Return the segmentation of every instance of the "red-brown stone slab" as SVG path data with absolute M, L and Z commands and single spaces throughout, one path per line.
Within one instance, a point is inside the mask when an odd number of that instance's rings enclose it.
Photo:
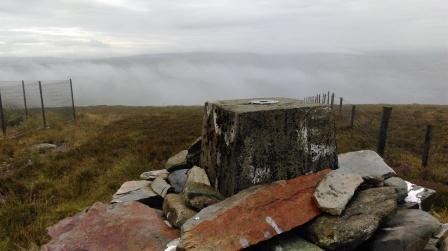
M 48 233 L 53 239 L 41 248 L 42 251 L 51 251 L 87 250 L 91 251 L 98 250 L 118 251 L 125 250 L 144 250 L 151 251 L 164 250 L 167 243 L 179 236 L 178 231 L 168 227 L 154 209 L 138 202 L 128 202 L 109 205 L 98 202 L 82 212 L 72 217 L 66 218 L 55 225 L 48 228 Z
M 181 237 L 181 246 L 187 250 L 221 250 L 226 251 L 242 249 L 304 224 L 319 215 L 320 211 L 314 201 L 313 196 L 314 191 L 319 182 L 330 170 L 326 169 L 319 172 L 284 181 L 279 181 L 266 185 L 254 186 L 222 201 L 206 208 L 201 211 L 183 225 Z

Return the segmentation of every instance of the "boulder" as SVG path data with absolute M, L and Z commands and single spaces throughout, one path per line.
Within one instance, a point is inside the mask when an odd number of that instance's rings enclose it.
M 392 177 L 390 178 L 389 178 L 384 181 L 384 185 L 387 186 L 394 187 L 396 190 L 399 202 L 401 202 L 405 200 L 405 199 L 408 195 L 408 187 L 406 181 L 398 177 Z
M 259 184 L 265 184 L 280 180 L 292 179 L 298 176 L 319 171 L 328 168 L 337 168 L 336 138 L 334 117 L 330 107 L 313 104 L 305 104 L 299 100 L 283 98 L 271 98 L 269 99 L 250 99 L 207 102 L 205 106 L 203 122 L 201 154 L 201 167 L 205 169 L 213 187 L 226 196 L 230 196 L 249 187 Z
M 332 250 L 353 250 L 365 241 L 368 240 L 379 226 L 380 222 L 386 217 L 394 213 L 397 207 L 397 197 L 395 189 L 391 187 L 381 187 L 377 188 L 372 188 L 358 192 L 346 208 L 344 212 L 341 216 L 323 215 L 317 218 L 311 223 L 307 227 L 308 238 L 314 243 L 325 249 Z
M 188 169 L 182 169 L 171 172 L 168 176 L 168 181 L 173 188 L 176 193 L 178 193 L 182 192 L 185 186 L 185 184 L 187 180 L 187 175 Z
M 166 178 L 168 176 L 169 172 L 165 169 L 160 169 L 162 170 L 156 170 L 145 172 L 144 172 L 140 175 L 140 179 L 152 181 L 153 180 L 160 176 L 162 176 L 162 178 Z
M 210 186 L 202 183 L 187 183 L 187 184 L 184 190 L 184 196 L 186 204 L 190 207 L 199 211 L 204 208 L 219 202 L 223 200 L 224 196 Z
M 169 242 L 178 237 L 178 232 L 166 226 L 161 218 L 155 210 L 138 202 L 128 202 L 109 205 L 98 202 L 89 208 L 78 214 L 72 217 L 66 218 L 55 225 L 48 228 L 48 232 L 51 238 L 50 242 L 42 247 L 41 251 L 60 250 L 108 250 L 112 251 L 131 250 L 145 250 L 149 251 L 158 250 L 164 250 Z
M 375 182 L 373 183 L 381 182 L 388 178 L 396 175 L 395 171 L 391 167 L 387 165 L 381 157 L 376 152 L 369 150 L 361 150 L 363 151 L 350 152 L 338 155 L 339 168 L 336 172 L 347 173 L 352 173 L 360 175 L 362 178 L 368 182 Z
M 363 180 L 361 176 L 357 174 L 345 173 L 340 173 L 333 171 L 326 175 L 317 187 L 314 193 L 314 198 L 320 209 L 323 211 L 333 215 L 340 215 L 354 194 L 356 190 L 363 182 Z
M 421 209 L 425 211 L 426 211 L 430 210 L 435 198 L 436 191 L 431 189 L 425 188 L 412 183 L 406 181 L 408 189 L 408 194 L 404 201 L 405 201 L 404 207 L 411 209 Z
M 393 250 L 416 251 L 423 250 L 430 238 L 440 230 L 441 224 L 433 217 L 429 213 L 416 209 L 402 209 L 388 219 L 372 240 L 371 243 L 371 251 L 389 251 Z
M 201 145 L 202 143 L 201 137 L 198 137 L 191 145 L 188 150 L 187 159 L 187 163 L 191 166 L 196 166 L 200 164 Z
M 117 203 L 133 201 L 138 201 L 155 208 L 161 208 L 163 202 L 162 198 L 151 189 L 149 181 L 128 181 L 123 184 L 120 188 L 112 197 L 111 203 Z
M 260 250 L 267 251 L 325 251 L 318 246 L 304 239 L 295 231 L 290 231 L 290 232 L 279 235 L 271 239 L 262 242 L 254 246 L 252 246 L 244 251 L 256 251 Z
M 173 189 L 164 179 L 159 176 L 155 180 L 151 182 L 151 187 L 153 191 L 165 199 L 166 194 L 173 191 Z
M 436 236 L 437 240 L 436 246 L 439 248 L 439 251 L 448 251 L 448 224 L 443 224 L 442 227 L 442 229 L 438 235 Z
M 188 152 L 187 150 L 183 150 L 168 159 L 165 165 L 165 169 L 170 172 L 181 169 L 185 169 L 189 167 L 189 166 L 187 163 L 187 159 L 186 159 Z
M 182 227 L 181 246 L 187 250 L 213 250 L 218 247 L 222 250 L 240 250 L 304 224 L 320 214 L 320 212 L 313 199 L 313 193 L 317 185 L 329 170 L 324 170 L 316 173 L 298 177 L 287 181 L 278 181 L 270 184 L 251 187 L 225 200 L 205 208 L 185 223 Z
M 39 143 L 41 144 L 36 144 L 31 146 L 31 149 L 40 153 L 44 153 L 57 148 L 57 145 L 48 143 Z
M 186 184 L 193 183 L 201 183 L 210 186 L 210 182 L 208 178 L 207 174 L 204 169 L 201 168 L 197 166 L 193 166 L 188 172 L 187 175 L 187 179 Z
M 163 205 L 164 214 L 168 221 L 173 227 L 178 228 L 182 226 L 187 220 L 194 216 L 197 212 L 189 208 L 185 205 L 184 200 L 181 195 L 175 194 L 168 194 L 165 198 Z

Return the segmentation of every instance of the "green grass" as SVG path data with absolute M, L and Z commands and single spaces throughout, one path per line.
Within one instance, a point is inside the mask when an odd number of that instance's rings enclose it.
M 28 249 L 43 244 L 49 240 L 45 229 L 63 218 L 78 212 L 96 201 L 109 201 L 111 196 L 122 183 L 127 180 L 137 179 L 141 172 L 161 168 L 168 157 L 180 150 L 184 149 L 200 134 L 203 107 L 112 107 L 102 106 L 79 108 L 79 120 L 75 123 L 65 123 L 63 119 L 51 121 L 51 128 L 46 130 L 32 130 L 41 123 L 38 117 L 26 121 L 16 130 L 28 132 L 18 137 L 0 140 L 0 250 Z M 434 133 L 437 143 L 430 161 L 430 166 L 424 171 L 420 166 L 420 145 L 423 135 L 420 125 L 430 122 L 440 127 L 446 126 L 448 119 L 448 106 L 394 106 L 389 143 L 386 149 L 386 161 L 394 167 L 400 175 L 417 183 L 441 190 L 433 213 L 443 221 L 448 221 L 448 190 L 446 173 L 448 144 L 448 128 L 437 129 Z M 346 127 L 347 117 L 338 116 L 338 147 L 341 152 L 375 147 L 378 120 L 381 113 L 381 106 L 361 106 L 357 122 L 359 126 L 352 131 Z M 31 145 L 43 142 L 65 144 L 65 151 L 42 154 L 33 153 L 30 149 Z

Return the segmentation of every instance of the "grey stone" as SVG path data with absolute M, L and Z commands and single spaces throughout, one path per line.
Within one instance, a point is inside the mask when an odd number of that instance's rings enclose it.
M 191 166 L 195 166 L 200 165 L 200 161 L 201 147 L 202 142 L 201 137 L 199 137 L 192 143 L 188 150 L 187 159 L 187 163 Z
M 153 191 L 149 185 L 148 186 L 142 187 L 138 189 L 117 195 L 113 195 L 111 203 L 120 203 L 134 201 L 138 201 L 149 206 L 153 208 L 161 208 L 162 206 L 163 201 L 162 197 L 157 194 Z
M 165 198 L 163 205 L 163 210 L 166 217 L 168 221 L 173 227 L 178 228 L 182 226 L 186 221 L 194 216 L 197 212 L 191 209 L 186 206 L 183 199 L 181 195 L 175 194 L 168 194 Z
M 406 181 L 408 189 L 408 194 L 406 198 L 405 199 L 404 207 L 408 208 L 409 209 L 421 209 L 425 211 L 429 211 L 430 210 L 435 198 L 436 191 L 431 189 L 425 188 L 412 183 Z
M 203 122 L 201 156 L 201 167 L 205 169 L 213 186 L 226 196 L 232 195 L 244 189 L 257 184 L 270 183 L 277 180 L 284 180 L 328 168 L 337 168 L 337 161 L 334 117 L 329 107 L 312 104 L 305 104 L 301 101 L 284 98 L 273 98 L 258 102 L 254 99 L 206 102 Z M 272 100 L 275 102 L 263 102 Z
M 392 177 L 385 180 L 384 183 L 387 186 L 393 187 L 396 189 L 398 197 L 398 200 L 401 202 L 405 200 L 405 199 L 408 195 L 408 187 L 406 181 L 398 177 Z
M 390 217 L 388 220 L 371 241 L 371 251 L 388 251 L 392 250 L 415 251 L 423 250 L 430 238 L 440 230 L 441 224 L 433 217 L 429 213 L 416 209 L 404 209 L 398 211 L 395 215 Z
M 196 183 L 188 183 L 187 184 L 184 190 L 184 196 L 186 203 L 188 206 L 197 210 L 201 210 L 202 209 L 218 202 L 224 199 L 224 196 L 210 186 L 203 183 Z
M 153 181 L 151 182 L 151 186 L 152 190 L 162 197 L 165 198 L 166 195 L 174 189 L 163 179 L 164 178 L 158 177 Z
M 339 168 L 336 172 L 347 173 L 353 173 L 361 175 L 362 178 L 367 181 L 380 182 L 388 178 L 396 175 L 395 171 L 391 167 L 387 165 L 381 157 L 376 152 L 369 150 L 361 150 L 363 151 L 350 152 L 338 155 Z
M 304 239 L 297 233 L 299 231 L 292 231 L 285 233 L 268 240 L 260 243 L 245 250 L 246 251 L 256 251 L 260 250 L 267 251 L 325 251 L 318 246 Z
M 44 153 L 50 150 L 56 149 L 57 147 L 57 145 L 48 143 L 39 143 L 41 144 L 36 144 L 31 146 L 31 149 L 40 153 Z
M 306 229 L 308 238 L 314 243 L 325 249 L 332 250 L 353 250 L 371 237 L 378 227 L 381 221 L 396 211 L 397 205 L 397 197 L 395 189 L 391 187 L 380 187 L 376 188 L 372 188 L 358 192 L 349 204 L 341 216 L 324 215 L 320 216 L 310 223 Z
M 151 181 L 155 179 L 160 176 L 163 176 L 164 179 L 165 175 L 168 175 L 169 173 L 166 169 L 162 169 L 160 170 L 154 170 L 145 172 L 140 175 L 140 179 L 146 180 L 150 180 Z
M 333 215 L 340 215 L 345 208 L 347 204 L 353 196 L 356 190 L 363 182 L 363 180 L 361 176 L 357 174 L 347 173 L 339 173 L 332 171 L 324 177 L 317 187 L 314 193 L 314 198 L 319 208 L 323 211 Z
M 187 175 L 187 179 L 186 183 L 187 185 L 191 183 L 201 183 L 210 186 L 210 182 L 208 178 L 207 174 L 204 169 L 201 168 L 197 166 L 193 166 L 188 172 Z
M 435 237 L 437 240 L 436 247 L 440 248 L 439 249 L 439 251 L 448 251 L 448 224 L 443 224 L 441 228 L 441 231 Z
M 170 172 L 181 169 L 185 169 L 189 167 L 189 166 L 187 163 L 187 159 L 186 159 L 188 152 L 187 150 L 183 150 L 168 159 L 165 165 L 165 169 L 169 171 Z
M 185 184 L 187 180 L 187 175 L 188 169 L 182 169 L 171 172 L 168 176 L 168 181 L 169 183 L 173 188 L 176 193 L 179 193 L 183 191 Z

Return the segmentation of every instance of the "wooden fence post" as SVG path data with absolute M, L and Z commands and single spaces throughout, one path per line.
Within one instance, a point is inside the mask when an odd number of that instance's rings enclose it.
M 392 111 L 392 107 L 383 107 L 383 112 L 380 129 L 379 136 L 378 144 L 377 149 L 377 153 L 381 156 L 383 156 L 385 151 L 385 147 L 387 138 L 387 133 L 390 116 Z
M 1 89 L 0 92 L 0 120 L 2 128 L 3 136 L 6 137 L 6 129 L 5 114 L 3 108 L 3 104 L 1 94 Z
M 75 122 L 76 120 L 76 113 L 74 100 L 73 89 L 72 80 L 70 77 L 69 81 L 71 96 L 72 106 L 73 118 Z
M 331 109 L 333 109 L 334 105 L 334 99 L 335 95 L 336 94 L 332 93 L 331 98 Z
M 327 95 L 327 104 L 330 104 L 330 93 L 328 90 Z
M 352 105 L 351 118 L 350 124 L 350 128 L 353 129 L 354 125 L 355 116 L 356 110 L 356 105 Z
M 44 101 L 43 97 L 42 86 L 41 81 L 38 82 L 40 95 L 41 103 L 41 107 L 43 122 L 44 129 L 48 128 L 47 127 L 47 124 L 45 110 Z
M 339 113 L 342 113 L 342 111 L 343 99 L 344 98 L 340 97 L 339 111 Z
M 431 141 L 432 135 L 432 125 L 427 125 L 426 128 L 425 138 L 424 145 L 423 153 L 422 158 L 422 165 L 423 167 L 427 167 L 429 158 L 429 153 Z
M 25 114 L 25 118 L 28 118 L 28 110 L 26 97 L 25 84 L 23 80 L 22 81 L 22 90 L 23 96 L 24 106 Z

